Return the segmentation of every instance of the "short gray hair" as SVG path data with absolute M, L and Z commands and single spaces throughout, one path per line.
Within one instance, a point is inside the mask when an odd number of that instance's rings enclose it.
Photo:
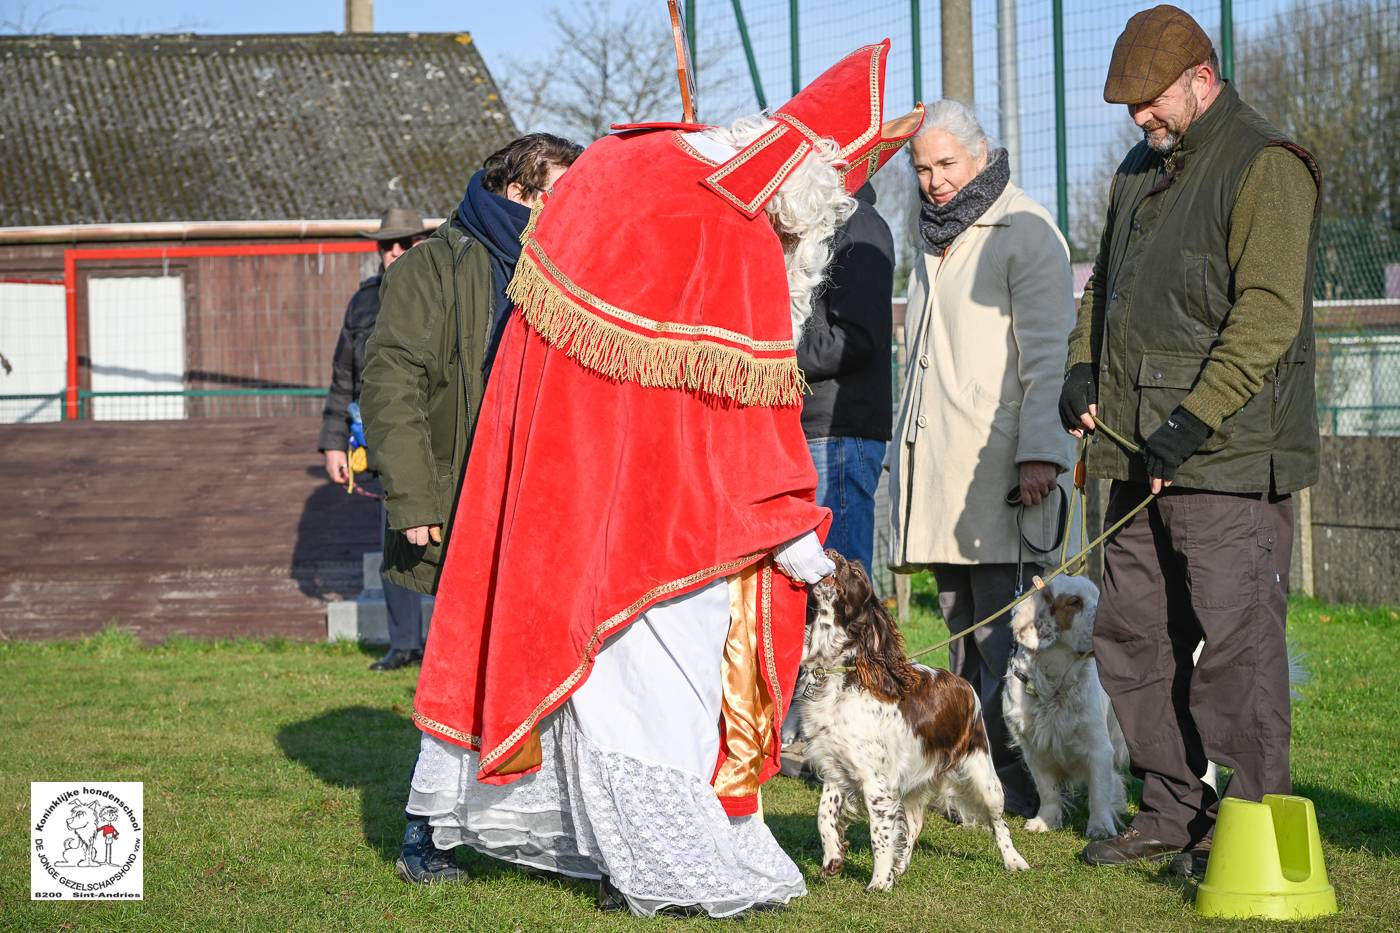
M 991 143 L 972 109 L 958 101 L 943 98 L 927 108 L 925 119 L 918 135 L 922 136 L 933 130 L 942 130 L 948 133 L 973 155 L 977 155 L 984 145 L 990 151 Z

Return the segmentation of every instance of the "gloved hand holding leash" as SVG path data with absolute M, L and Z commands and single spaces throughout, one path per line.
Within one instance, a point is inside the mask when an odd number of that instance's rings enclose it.
M 1134 445 L 1124 445 L 1129 450 L 1143 454 L 1146 471 L 1150 479 L 1151 492 L 1155 495 L 1171 485 L 1178 469 L 1213 433 L 1211 428 L 1183 407 L 1177 406 L 1165 422 L 1147 438 L 1145 445 L 1139 452 Z M 1062 425 L 1077 439 L 1101 426 L 1097 421 L 1097 389 L 1093 374 L 1093 364 L 1079 363 L 1071 367 L 1066 375 L 1059 402 L 1059 409 Z M 1120 443 L 1120 439 L 1105 429 L 1111 438 Z

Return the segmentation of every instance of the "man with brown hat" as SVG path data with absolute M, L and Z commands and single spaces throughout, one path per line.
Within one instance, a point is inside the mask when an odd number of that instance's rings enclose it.
M 1145 136 L 1115 172 L 1101 245 L 1071 339 L 1060 406 L 1063 425 L 1078 437 L 1089 432 L 1088 472 L 1113 481 L 1106 523 L 1117 521 L 1152 492 L 1158 495 L 1108 542 L 1094 644 L 1100 675 L 1126 736 L 1134 773 L 1143 779 L 1142 808 L 1125 832 L 1087 846 L 1080 857 L 1094 866 L 1170 860 L 1176 874 L 1203 874 L 1218 804 L 1217 791 L 1201 779 L 1209 761 L 1234 769 L 1227 793 L 1247 800 L 1289 791 L 1290 702 L 1285 635 L 1287 581 L 1293 516 L 1290 495 L 1316 481 L 1318 452 L 1311 301 L 1321 176 L 1311 155 L 1267 122 L 1220 79 L 1215 51 L 1201 27 L 1182 10 L 1163 4 L 1133 16 L 1114 47 L 1104 100 L 1125 105 Z M 1203 639 L 1204 649 L 1193 667 L 1192 652 Z
M 405 252 L 428 235 L 421 215 L 410 209 L 391 207 L 383 213 L 377 230 L 359 233 L 361 237 L 376 240 L 381 266 L 375 274 L 365 279 L 349 302 L 333 357 L 331 383 L 327 394 L 318 446 L 323 454 L 327 475 L 334 484 L 345 485 L 349 479 L 348 439 L 352 428 L 351 403 L 358 402 L 366 360 L 366 347 L 380 311 L 380 285 L 384 272 Z M 389 671 L 422 661 L 423 648 L 421 601 L 419 594 L 386 578 L 383 582 L 390 642 L 388 652 L 369 666 L 372 671 Z

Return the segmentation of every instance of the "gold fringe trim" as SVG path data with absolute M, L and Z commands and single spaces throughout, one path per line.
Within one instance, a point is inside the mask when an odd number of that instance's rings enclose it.
M 541 197 L 531 209 L 530 215 L 527 224 L 520 235 L 519 240 L 522 246 L 528 245 L 529 240 L 532 238 L 540 215 L 544 206 L 545 198 Z
M 635 382 L 643 386 L 691 390 L 733 400 L 744 406 L 798 406 L 807 386 L 794 357 L 766 360 L 757 358 L 741 350 L 707 342 L 640 335 L 598 317 L 572 300 L 539 269 L 533 257 L 524 255 L 506 292 L 533 328 L 552 345 L 582 365 L 610 379 Z

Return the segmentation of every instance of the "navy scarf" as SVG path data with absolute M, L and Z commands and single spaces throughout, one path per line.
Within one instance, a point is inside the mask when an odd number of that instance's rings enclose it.
M 471 235 L 485 246 L 490 256 L 495 297 L 491 335 L 484 360 L 483 373 L 488 374 L 507 321 L 511 304 L 506 295 L 506 289 L 513 275 L 522 251 L 520 239 L 530 217 L 530 208 L 488 191 L 483 185 L 484 171 L 477 171 L 472 177 L 457 211 L 456 219 Z

